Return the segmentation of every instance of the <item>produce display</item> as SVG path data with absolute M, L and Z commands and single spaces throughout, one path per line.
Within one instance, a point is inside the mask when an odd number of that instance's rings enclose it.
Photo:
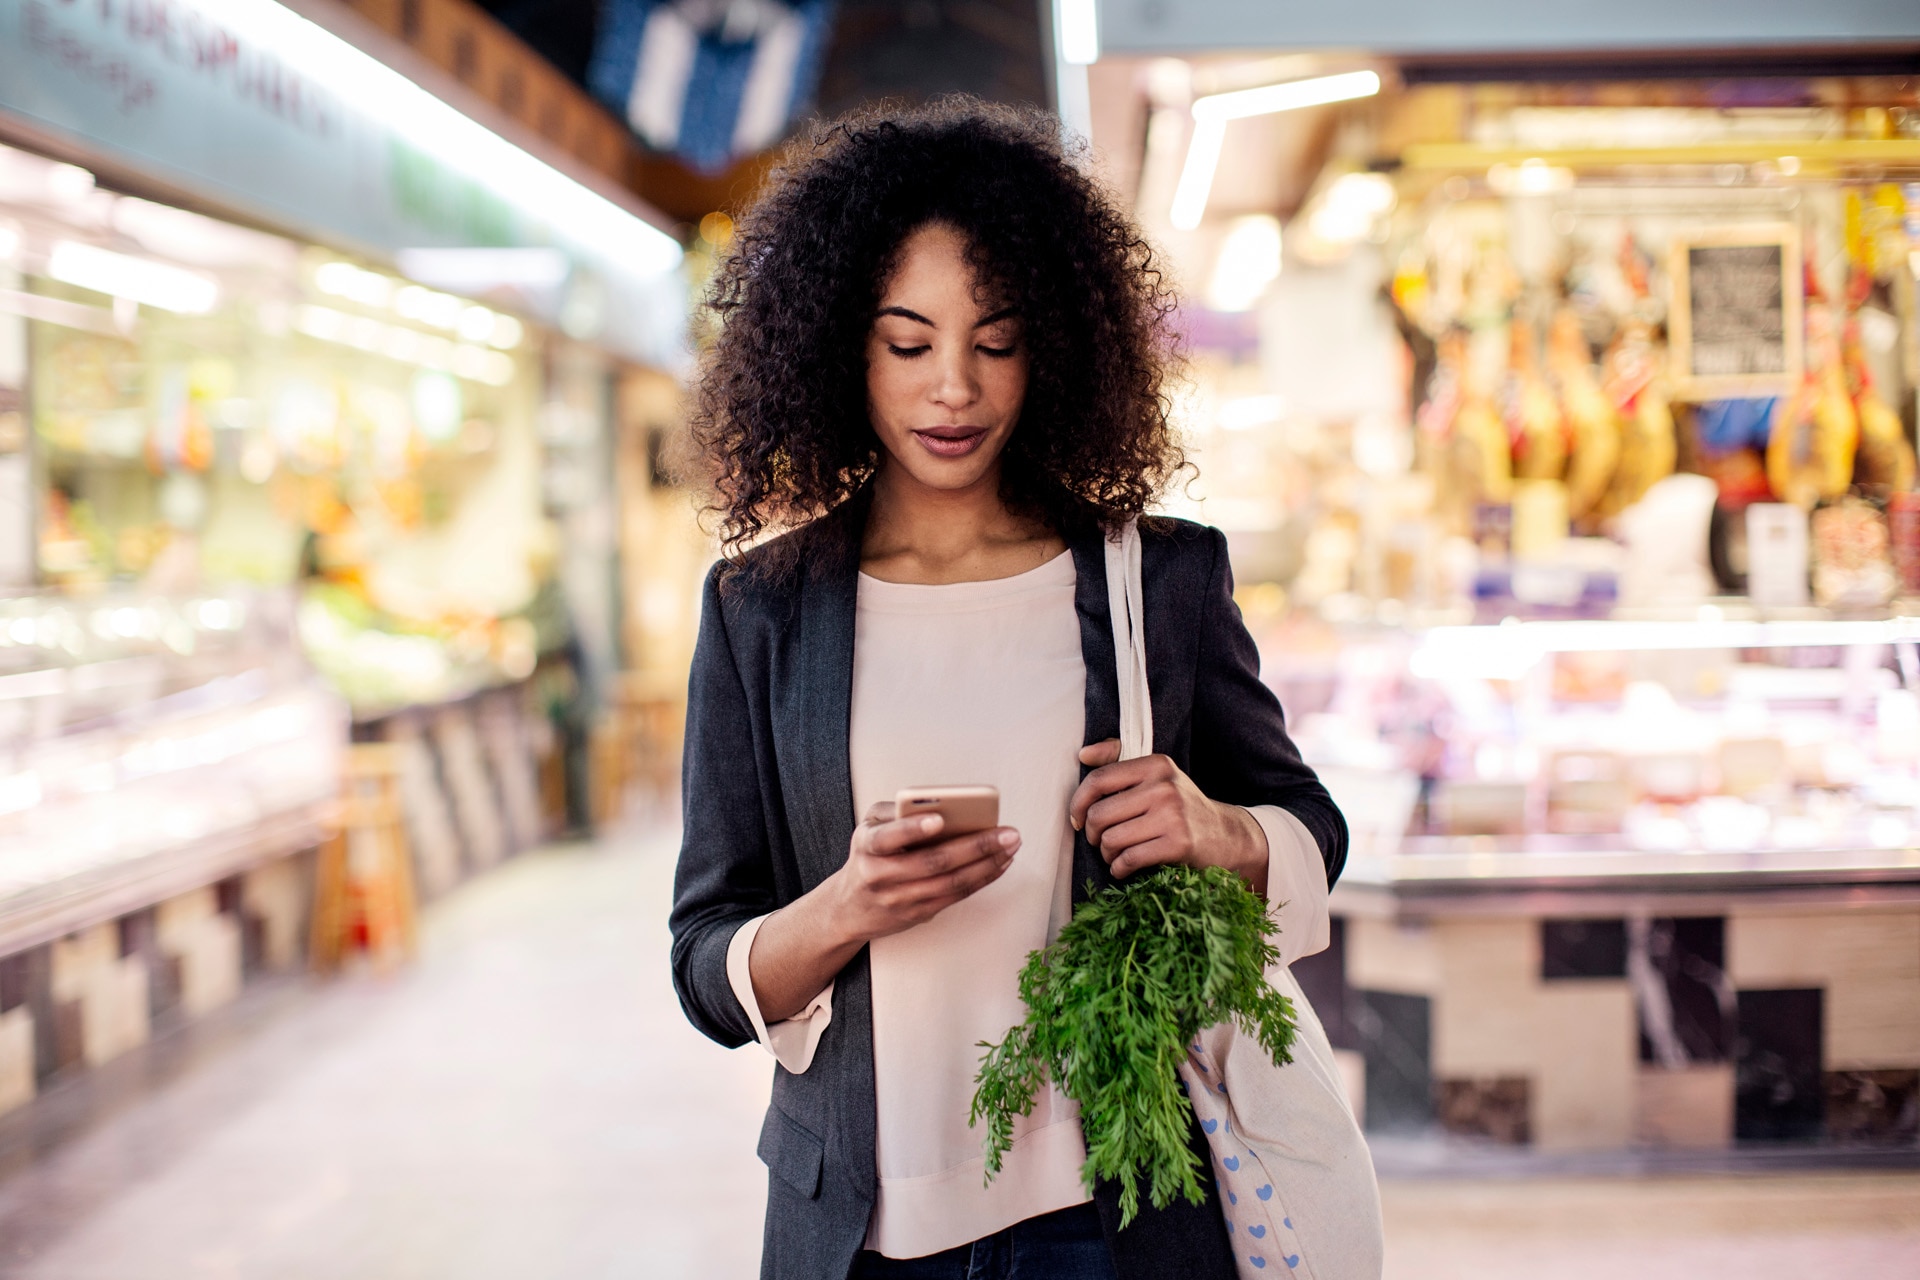
M 1280 1063 L 1288 1062 L 1295 1033 L 1293 1003 L 1266 983 L 1265 972 L 1280 954 L 1269 939 L 1277 928 L 1263 904 L 1232 871 L 1169 866 L 1105 890 L 1077 909 L 1054 943 L 1031 954 L 1018 980 L 1028 1019 L 986 1052 L 977 1079 L 969 1123 L 984 1124 L 987 1179 L 999 1173 L 1016 1118 L 1030 1111 L 1043 1084 L 1050 1079 L 1079 1104 L 1087 1151 L 1083 1174 L 1089 1193 L 1100 1178 L 1119 1182 L 1123 1227 L 1137 1215 L 1143 1180 L 1153 1205 L 1165 1208 L 1176 1195 L 1203 1204 L 1203 1167 L 1188 1143 L 1193 1114 L 1177 1072 L 1199 1030 L 1231 1019 Z

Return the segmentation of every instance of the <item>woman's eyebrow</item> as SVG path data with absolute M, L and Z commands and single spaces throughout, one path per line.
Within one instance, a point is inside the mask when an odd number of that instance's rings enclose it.
M 877 316 L 896 316 L 931 327 L 937 327 L 931 320 L 905 307 L 896 305 L 883 307 L 877 312 Z
M 1009 305 L 977 321 L 975 325 L 976 329 L 986 327 L 1007 319 L 1014 318 L 1018 315 L 1018 308 Z

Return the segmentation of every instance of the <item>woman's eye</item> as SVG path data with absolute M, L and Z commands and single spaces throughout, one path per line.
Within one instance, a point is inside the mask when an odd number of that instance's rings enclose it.
M 1006 358 L 1015 354 L 1017 350 L 1017 344 L 1011 344 L 1004 346 L 993 346 L 981 344 L 977 347 L 983 354 L 997 358 Z
M 930 348 L 925 345 L 906 347 L 888 343 L 888 350 L 894 356 L 906 359 L 915 358 L 925 353 Z

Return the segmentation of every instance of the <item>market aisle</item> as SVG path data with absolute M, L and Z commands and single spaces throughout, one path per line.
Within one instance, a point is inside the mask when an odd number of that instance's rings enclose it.
M 352 979 L 296 993 L 226 1036 L 226 1043 L 137 1100 L 100 1128 L 12 1174 L 27 1138 L 23 1125 L 0 1125 L 0 1275 L 28 1280 L 316 1280 L 747 1277 L 757 1269 L 765 1171 L 752 1154 L 772 1067 L 765 1054 L 723 1052 L 687 1027 L 667 983 L 665 926 L 673 850 L 671 832 L 525 856 L 465 886 L 430 913 L 421 964 L 397 980 Z
M 423 962 L 394 982 L 361 977 L 284 993 L 240 1010 L 189 1053 L 167 1052 L 95 1075 L 131 1100 L 108 1123 L 30 1163 L 20 1115 L 0 1121 L 0 1276 L 25 1280 L 477 1280 L 532 1277 L 729 1280 L 755 1274 L 765 1173 L 752 1153 L 771 1068 L 764 1054 L 723 1052 L 687 1029 L 668 986 L 664 961 L 673 836 L 659 831 L 524 857 L 462 888 L 430 914 Z M 1869 1280 L 1920 1275 L 1920 1173 L 1664 1179 L 1398 1180 L 1385 1186 L 1390 1280 L 1599 1280 L 1624 1274 L 1667 1280 L 1736 1273 L 1750 1280 L 1829 1275 Z

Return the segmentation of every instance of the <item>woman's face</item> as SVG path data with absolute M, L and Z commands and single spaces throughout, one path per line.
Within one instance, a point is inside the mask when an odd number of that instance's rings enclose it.
M 952 492 L 997 479 L 998 459 L 1018 420 L 1027 384 L 1028 366 L 1020 320 L 1013 310 L 988 301 L 966 256 L 966 239 L 952 226 L 932 222 L 912 232 L 902 244 L 896 268 L 885 282 L 867 344 L 867 384 L 871 422 L 891 462 L 926 487 Z

